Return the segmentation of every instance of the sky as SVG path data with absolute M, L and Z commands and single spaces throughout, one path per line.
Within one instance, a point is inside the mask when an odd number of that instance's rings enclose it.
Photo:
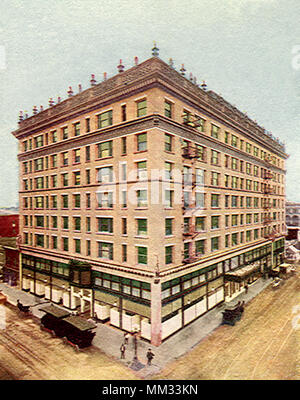
M 89 87 L 90 74 L 95 74 L 97 81 L 102 81 L 104 71 L 110 77 L 117 73 L 117 66 L 121 58 L 126 69 L 133 66 L 134 57 L 138 56 L 140 62 L 150 58 L 154 40 L 160 49 L 159 57 L 166 62 L 172 58 L 178 71 L 183 62 L 188 74 L 192 72 L 199 82 L 206 80 L 209 89 L 214 90 L 285 143 L 289 158 L 287 162 L 287 200 L 300 201 L 300 120 L 299 115 L 300 85 L 300 0 L 93 0 L 0 0 L 0 164 L 0 207 L 16 206 L 18 199 L 18 182 L 17 141 L 11 134 L 17 127 L 19 111 L 26 110 L 30 116 L 34 105 L 48 107 L 49 97 L 66 99 L 69 85 L 76 91 L 79 83 L 85 88 Z

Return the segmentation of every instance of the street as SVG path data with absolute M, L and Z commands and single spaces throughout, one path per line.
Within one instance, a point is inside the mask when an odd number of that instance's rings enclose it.
M 292 323 L 297 322 L 297 317 L 300 313 L 300 281 L 299 273 L 284 282 L 283 286 L 276 290 L 268 287 L 249 303 L 247 305 L 241 320 L 234 326 L 224 325 L 219 327 L 207 337 L 197 346 L 186 355 L 168 365 L 155 379 L 175 379 L 232 380 L 236 379 L 245 380 L 295 380 L 300 378 L 299 363 L 300 359 L 299 355 L 300 331 L 294 328 Z
M 4 306 L 0 306 L 2 319 L 5 311 L 6 328 L 1 320 L 0 341 L 0 380 L 81 380 L 85 379 L 96 380 L 101 380 L 122 379 L 126 380 L 137 379 L 132 371 L 113 359 L 108 357 L 96 347 L 91 347 L 80 352 L 76 352 L 74 348 L 69 345 L 63 343 L 62 339 L 52 337 L 50 333 L 40 330 L 39 324 L 37 320 L 33 320 L 31 316 L 23 316 L 15 307 L 8 305 Z

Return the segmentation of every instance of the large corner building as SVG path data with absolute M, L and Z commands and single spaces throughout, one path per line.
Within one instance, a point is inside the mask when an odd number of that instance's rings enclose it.
M 21 115 L 18 128 L 13 134 L 19 141 L 21 242 L 20 279 L 22 289 L 90 315 L 126 331 L 136 331 L 155 346 L 220 303 L 241 293 L 245 284 L 249 285 L 281 262 L 284 249 L 285 223 L 285 148 L 280 142 L 240 111 L 214 92 L 186 77 L 184 67 L 179 72 L 161 60 L 155 47 L 153 57 L 127 70 L 120 64 L 118 74 L 97 84 L 92 75 L 91 87 L 76 94 L 69 87 L 68 98 L 55 104 L 50 100 L 48 109 L 39 110 L 35 107 L 31 117 Z

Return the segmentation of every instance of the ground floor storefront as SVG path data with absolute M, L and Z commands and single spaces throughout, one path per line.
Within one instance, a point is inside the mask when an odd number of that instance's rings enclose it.
M 140 276 L 121 272 L 107 273 L 107 266 L 94 266 L 72 260 L 68 263 L 40 257 L 32 254 L 22 254 L 21 283 L 21 289 L 77 312 L 96 319 L 101 322 L 109 324 L 126 332 L 135 333 L 157 346 L 172 335 L 223 302 L 232 299 L 265 274 L 275 265 L 280 262 L 282 255 L 282 242 L 275 245 L 271 243 L 257 246 L 229 257 L 216 257 L 214 262 L 210 262 L 195 264 L 191 267 L 185 267 L 182 272 L 166 275 Z

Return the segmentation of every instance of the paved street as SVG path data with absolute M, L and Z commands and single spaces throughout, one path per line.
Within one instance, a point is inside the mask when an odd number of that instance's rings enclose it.
M 74 379 L 79 380 L 83 379 L 98 380 L 121 379 L 131 380 L 136 378 L 133 372 L 118 362 L 108 357 L 96 347 L 88 348 L 81 352 L 77 353 L 75 349 L 69 345 L 63 343 L 61 339 L 52 337 L 48 332 L 41 331 L 38 322 L 29 317 L 21 315 L 14 306 L 0 306 L 2 317 L 5 309 L 6 317 L 6 328 L 0 330 L 0 380 L 16 379 L 21 380 L 27 380 L 31 379 L 38 380 L 52 379 L 56 380 L 65 379 Z
M 296 322 L 297 317 L 300 313 L 300 278 L 299 273 L 295 276 L 290 278 L 277 290 L 268 287 L 247 305 L 242 319 L 234 326 L 222 325 L 204 339 L 192 350 L 188 354 L 169 364 L 155 379 L 202 379 L 206 380 L 223 379 L 231 380 L 236 379 L 247 380 L 251 379 L 260 380 L 295 380 L 300 378 L 300 329 L 293 328 L 292 322 Z
M 158 349 L 154 349 L 155 355 L 153 366 L 144 368 L 136 374 L 128 368 L 132 355 L 131 342 L 124 361 L 119 359 L 119 348 L 123 334 L 122 332 L 100 324 L 98 328 L 99 337 L 94 343 L 100 347 L 93 346 L 78 353 L 60 339 L 54 338 L 48 333 L 40 330 L 38 317 L 32 316 L 23 316 L 14 305 L 0 306 L 0 380 L 7 379 L 98 379 L 102 380 L 109 379 L 193 379 L 267 379 L 300 379 L 300 360 L 299 356 L 300 330 L 293 328 L 292 321 L 296 322 L 297 317 L 300 313 L 300 276 L 298 271 L 296 276 L 291 277 L 277 291 L 268 286 L 263 289 L 268 282 L 259 281 L 256 289 L 250 288 L 248 294 L 241 297 L 249 296 L 242 319 L 233 326 L 224 325 L 216 328 L 215 319 L 221 315 L 221 311 L 217 309 L 191 325 L 168 340 Z M 139 342 L 139 352 L 141 361 L 145 364 L 144 354 L 148 343 Z M 255 290 L 263 290 L 251 301 L 251 292 Z M 180 350 L 185 348 L 187 352 L 184 356 Z M 201 329 L 204 338 L 199 340 Z M 205 336 L 205 326 L 210 329 Z M 35 313 L 39 313 L 35 307 Z

